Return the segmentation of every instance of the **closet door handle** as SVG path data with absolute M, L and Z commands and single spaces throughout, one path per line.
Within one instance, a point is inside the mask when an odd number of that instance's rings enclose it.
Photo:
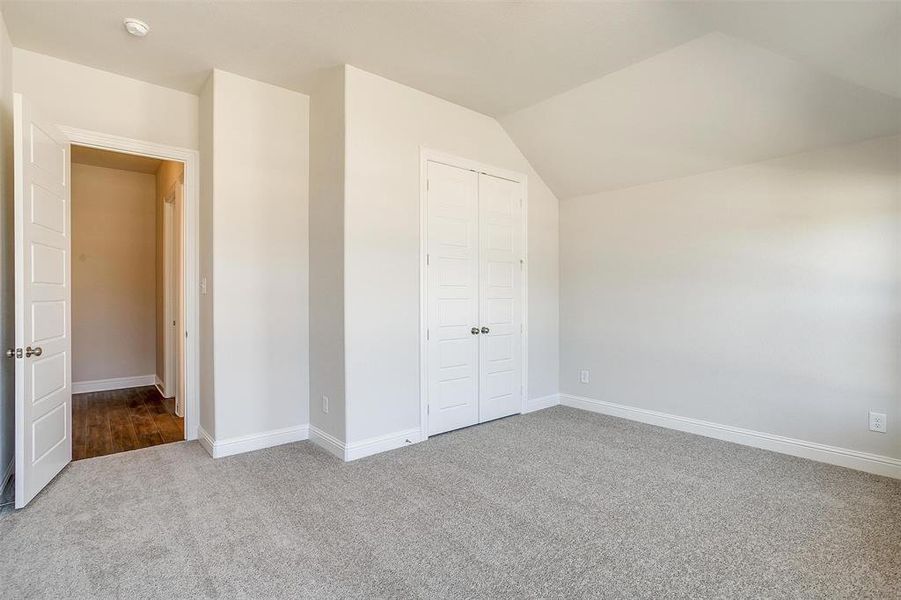
M 42 356 L 42 348 L 40 347 L 33 348 L 28 346 L 25 351 L 25 356 L 30 357 L 33 355 L 38 356 Z
M 481 329 L 481 333 L 486 334 L 488 334 L 490 331 L 491 330 L 487 327 L 483 326 Z
M 471 334 L 474 335 L 478 335 L 479 333 L 479 328 L 477 327 L 472 327 L 471 330 Z

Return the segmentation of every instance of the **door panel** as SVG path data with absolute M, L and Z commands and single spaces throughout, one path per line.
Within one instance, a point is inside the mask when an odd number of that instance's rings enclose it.
M 16 347 L 40 349 L 39 353 L 24 352 L 16 361 L 16 508 L 24 507 L 71 459 L 71 344 L 69 323 L 70 307 L 70 230 L 69 143 L 53 125 L 43 119 L 17 93 L 14 103 L 15 223 L 15 287 Z
M 427 362 L 429 409 L 429 436 L 477 423 L 479 418 L 479 389 L 478 370 L 479 336 L 471 334 L 471 329 L 479 325 L 478 175 L 474 172 L 429 161 L 427 165 L 428 188 L 427 195 L 427 297 L 428 357 Z
M 519 183 L 481 173 L 479 177 L 480 281 L 480 303 L 481 325 L 488 328 L 487 334 L 483 328 L 480 337 L 480 362 L 479 421 L 483 422 L 522 412 L 521 366 L 522 313 L 521 300 L 522 258 L 521 237 L 522 187 Z

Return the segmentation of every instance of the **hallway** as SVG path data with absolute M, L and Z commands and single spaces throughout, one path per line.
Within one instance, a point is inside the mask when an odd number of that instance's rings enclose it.
M 174 399 L 163 398 L 154 386 L 78 394 L 73 394 L 73 461 L 184 440 L 184 420 L 174 412 Z

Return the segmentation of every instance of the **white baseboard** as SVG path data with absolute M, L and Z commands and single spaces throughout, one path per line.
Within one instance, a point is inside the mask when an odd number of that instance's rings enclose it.
M 552 394 L 547 396 L 527 400 L 526 407 L 524 414 L 556 406 L 560 404 L 560 394 Z
M 366 439 L 359 442 L 348 444 L 311 425 L 310 430 L 310 440 L 314 443 L 341 460 L 348 462 L 422 441 L 420 429 L 411 429 Z
M 219 458 L 294 442 L 305 440 L 309 438 L 309 426 L 305 424 L 298 426 L 285 428 L 219 440 L 214 439 L 202 428 L 198 428 L 198 437 L 201 444 L 213 458 Z
M 9 463 L 5 467 L 0 478 L 0 496 L 2 493 L 5 489 L 14 473 L 15 465 L 15 456 L 13 455 L 10 459 Z
M 154 384 L 160 395 L 164 398 L 173 398 L 176 394 L 168 394 L 164 383 L 159 376 L 155 376 L 155 382 Z
M 346 448 L 344 442 L 325 432 L 311 425 L 309 440 L 334 456 L 343 461 L 345 457 Z
M 416 428 L 367 439 L 347 445 L 345 449 L 344 461 L 350 461 L 395 449 L 421 441 L 421 430 Z
M 901 460 L 889 457 L 741 428 L 593 399 L 561 393 L 560 400 L 562 405 L 686 432 L 826 463 L 850 468 L 879 475 L 901 479 Z
M 75 382 L 72 383 L 72 393 L 76 394 L 140 387 L 156 385 L 157 379 L 156 375 L 144 375 L 138 376 L 115 378 Z

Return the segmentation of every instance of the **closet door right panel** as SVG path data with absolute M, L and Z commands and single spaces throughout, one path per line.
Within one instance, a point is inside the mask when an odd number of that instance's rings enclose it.
M 480 352 L 479 422 L 483 422 L 519 413 L 522 405 L 522 362 L 521 358 L 522 322 L 522 232 L 522 187 L 519 183 L 480 173 L 479 178 L 480 262 L 480 321 L 483 333 L 479 336 Z

